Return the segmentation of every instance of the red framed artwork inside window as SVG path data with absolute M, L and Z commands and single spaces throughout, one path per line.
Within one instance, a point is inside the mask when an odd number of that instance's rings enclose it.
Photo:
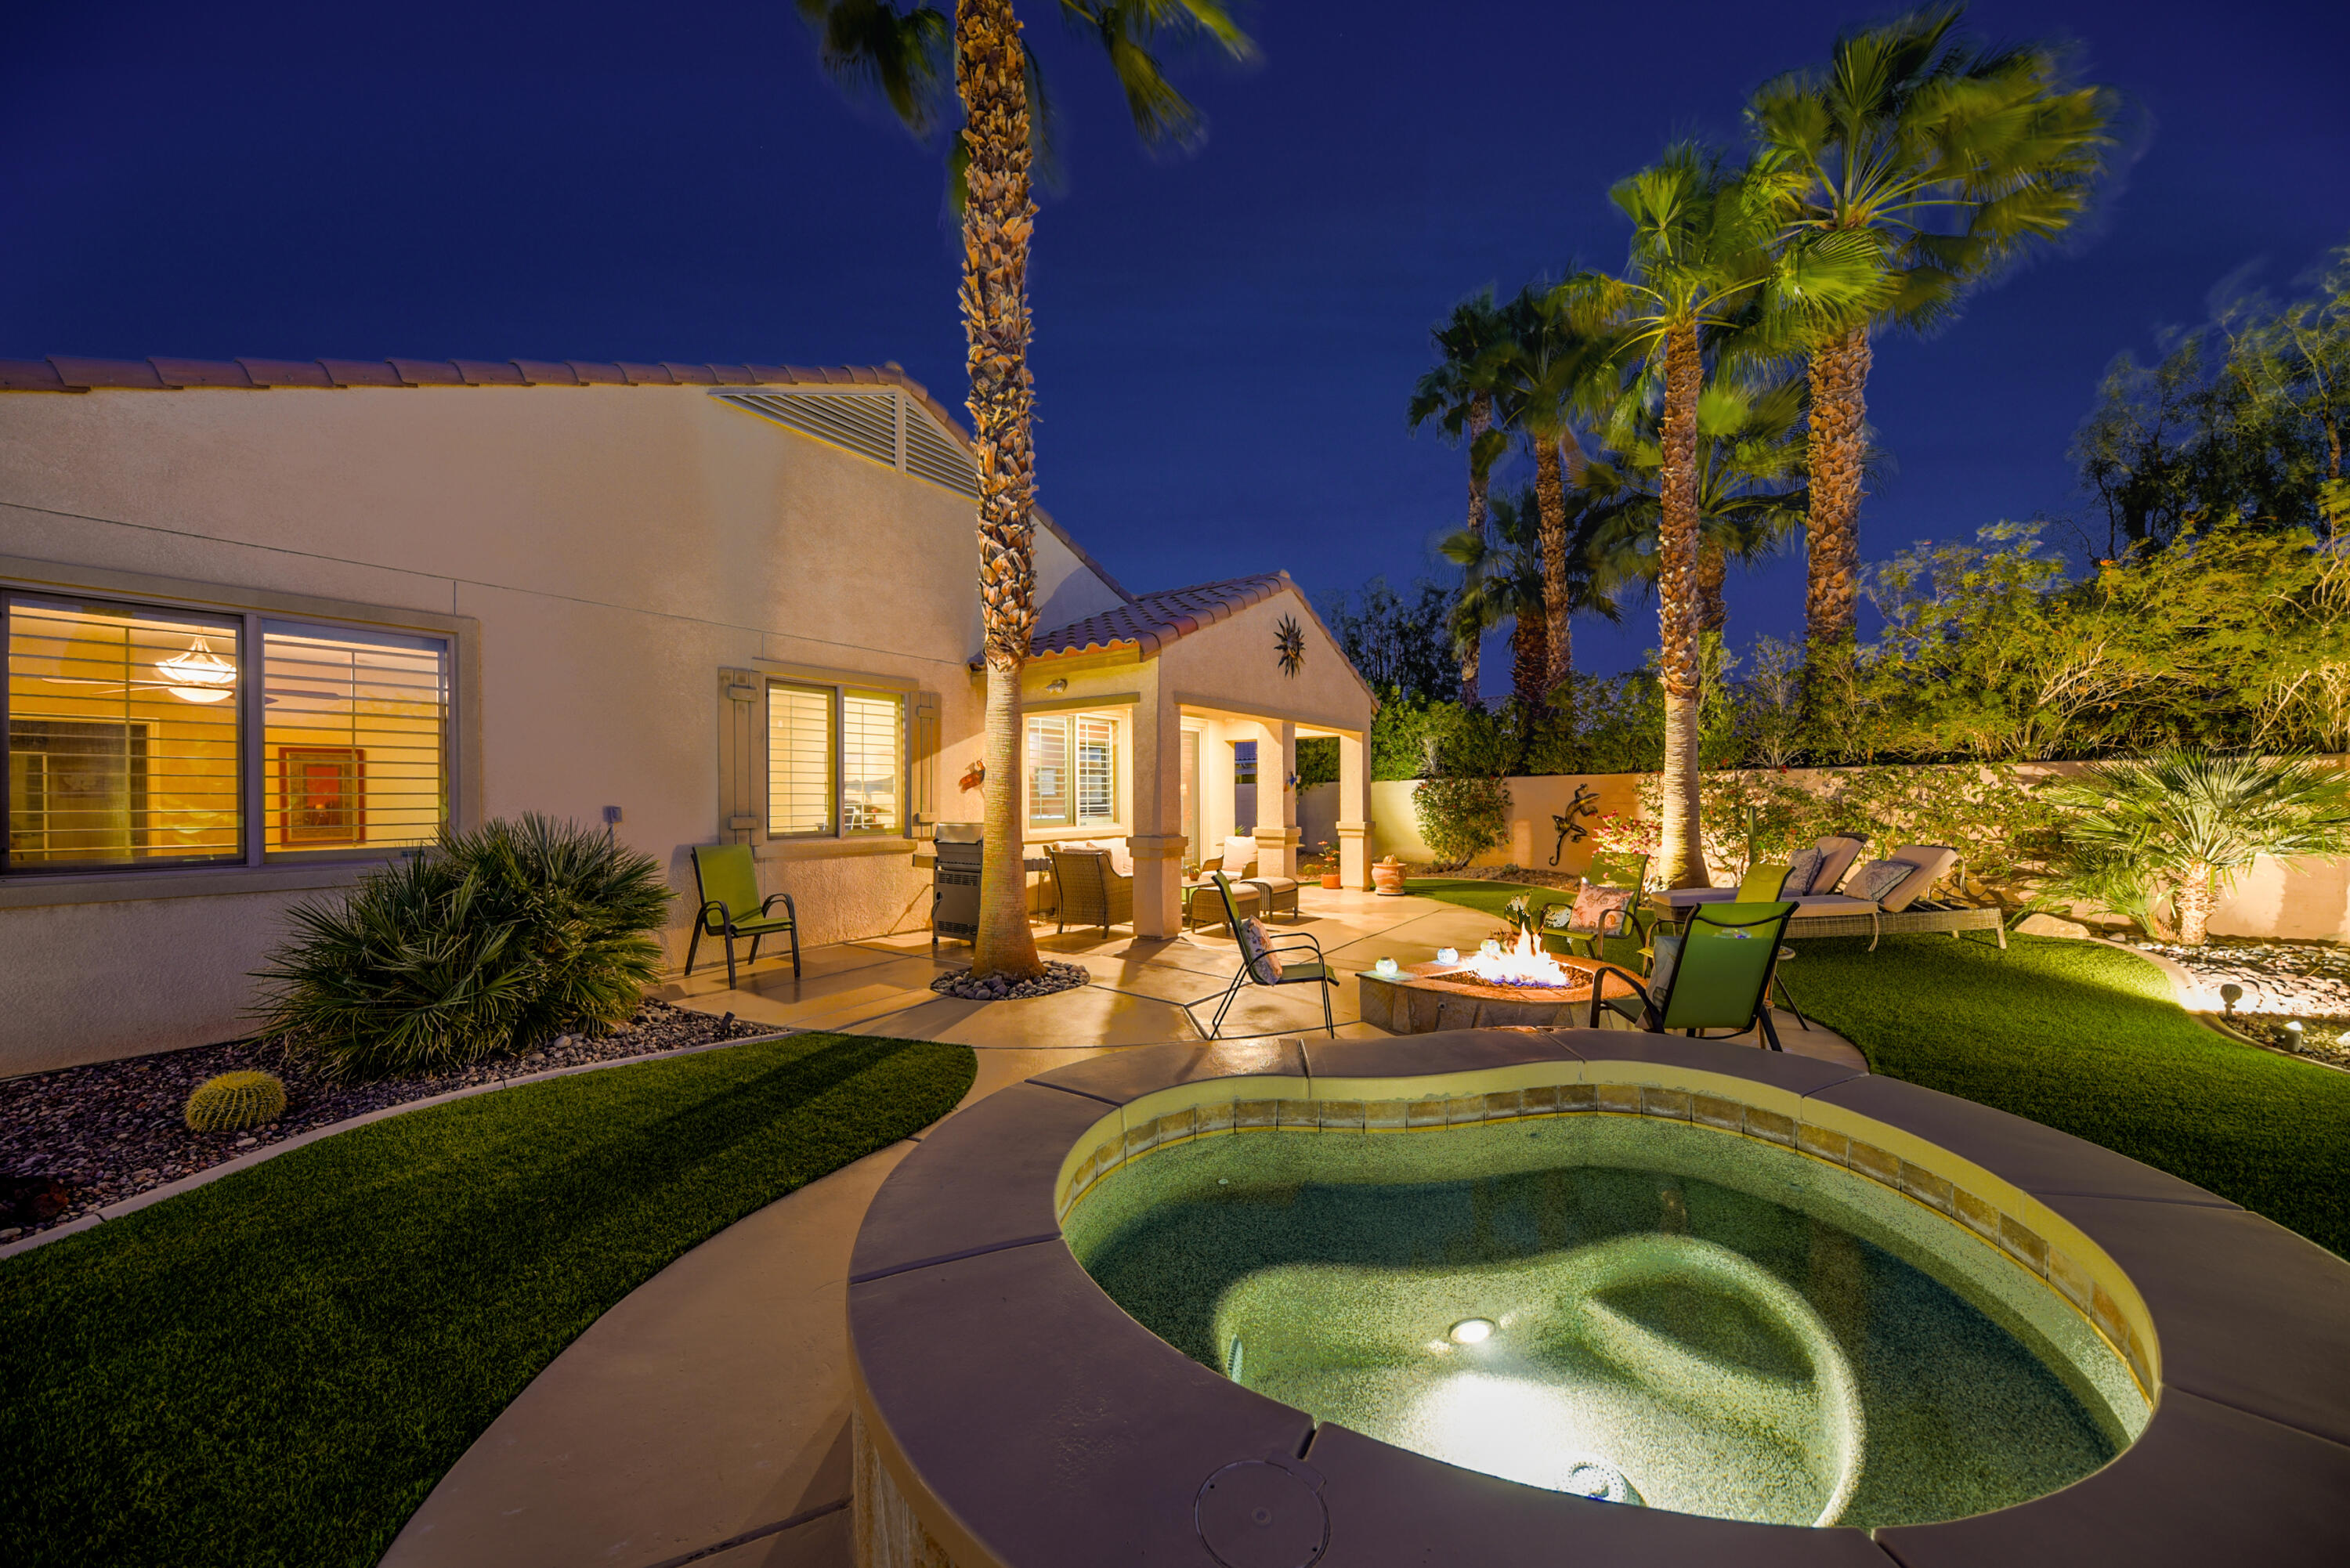
M 281 746 L 279 750 L 281 789 L 281 841 L 288 848 L 358 844 L 365 842 L 365 752 L 361 747 Z

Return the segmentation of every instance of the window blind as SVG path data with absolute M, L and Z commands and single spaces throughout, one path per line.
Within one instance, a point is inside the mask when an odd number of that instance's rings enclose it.
M 891 694 L 847 691 L 842 697 L 842 752 L 844 821 L 850 833 L 897 834 L 903 830 L 899 794 L 903 775 L 904 699 Z
M 834 829 L 833 803 L 832 691 L 772 682 L 769 688 L 769 747 L 768 834 L 775 836 L 830 834 Z
M 1109 720 L 1080 715 L 1075 722 L 1076 746 L 1076 819 L 1079 825 L 1113 822 L 1116 817 L 1115 722 Z
M 1031 718 L 1028 722 L 1029 810 L 1033 825 L 1059 825 L 1070 822 L 1067 730 L 1066 719 L 1057 716 Z
M 269 788 L 265 808 L 268 846 L 279 852 L 366 845 L 396 846 L 427 843 L 434 837 L 446 817 L 446 728 L 448 700 L 445 649 L 436 640 L 264 622 L 265 758 Z

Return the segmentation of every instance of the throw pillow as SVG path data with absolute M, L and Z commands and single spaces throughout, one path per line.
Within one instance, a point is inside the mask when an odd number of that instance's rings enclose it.
M 1224 841 L 1223 858 L 1223 868 L 1228 876 L 1237 877 L 1253 867 L 1257 854 L 1257 847 L 1254 838 L 1246 836 L 1231 836 Z
M 1825 859 L 1825 853 L 1816 846 L 1801 850 L 1794 856 L 1779 893 L 1781 899 L 1790 899 L 1807 895 Z
M 1625 923 L 1622 917 L 1635 897 L 1634 889 L 1602 886 L 1586 882 L 1578 896 L 1573 908 L 1569 928 L 1575 930 L 1596 932 L 1606 927 L 1620 930 Z
M 1129 846 L 1126 840 L 1104 841 L 1101 846 L 1107 858 L 1109 869 L 1116 877 L 1131 879 L 1134 874 L 1134 866 Z
M 1881 860 L 1867 863 L 1853 873 L 1846 882 L 1844 889 L 1845 895 L 1875 903 L 1882 899 L 1918 868 L 1911 862 L 1897 860 Z
M 1278 984 L 1282 972 L 1282 966 L 1278 957 L 1270 950 L 1270 939 L 1265 928 L 1258 919 L 1251 917 L 1243 920 L 1240 942 L 1253 978 L 1260 984 Z

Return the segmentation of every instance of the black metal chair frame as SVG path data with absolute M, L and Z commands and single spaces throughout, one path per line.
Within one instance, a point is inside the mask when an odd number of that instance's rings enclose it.
M 1326 1031 L 1335 1040 L 1335 1020 L 1330 995 L 1336 980 L 1314 937 L 1305 932 L 1285 933 L 1293 940 L 1279 945 L 1268 944 L 1261 956 L 1276 958 L 1287 952 L 1311 952 L 1315 960 L 1315 975 L 1265 980 L 1254 973 L 1257 956 L 1250 954 L 1243 934 L 1242 919 L 1232 901 L 1230 881 L 1220 871 L 1212 875 L 1241 952 L 1241 964 L 1231 983 L 1222 993 L 1207 1033 L 1210 1039 L 1220 1038 L 1221 1025 L 1243 987 L 1251 983 L 1265 987 L 1319 982 Z M 1184 1004 L 1188 1015 L 1193 1004 Z

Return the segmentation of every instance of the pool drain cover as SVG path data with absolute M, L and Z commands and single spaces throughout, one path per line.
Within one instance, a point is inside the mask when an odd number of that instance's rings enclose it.
M 1199 1491 L 1195 1507 L 1196 1530 L 1213 1558 L 1225 1568 L 1308 1568 L 1323 1555 L 1330 1532 L 1326 1508 L 1317 1494 L 1318 1479 L 1274 1460 L 1244 1460 L 1227 1465 L 1211 1475 Z

